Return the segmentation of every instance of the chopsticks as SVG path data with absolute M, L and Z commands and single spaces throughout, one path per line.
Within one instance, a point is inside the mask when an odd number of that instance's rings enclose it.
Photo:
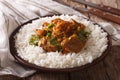
M 75 7 L 77 8 L 73 8 L 75 9 L 79 11 L 80 11 L 93 14 L 94 15 L 98 16 L 104 19 L 114 22 L 118 24 L 120 24 L 120 17 L 115 16 L 111 14 L 103 12 L 99 10 L 91 9 L 81 8 Z
M 79 1 L 84 2 L 86 6 L 87 4 L 88 6 L 88 4 L 89 3 L 89 5 L 90 6 L 95 6 L 93 7 L 98 8 L 96 9 L 90 8 L 92 9 L 85 8 L 74 6 L 70 4 L 68 4 L 62 1 L 57 0 L 53 0 L 59 2 L 60 3 L 68 6 L 71 7 L 76 10 L 81 12 L 88 13 L 92 14 L 107 20 L 110 21 L 111 21 L 115 23 L 120 24 L 120 16 L 116 16 L 119 15 L 120 15 L 120 11 L 117 9 L 111 7 L 103 6 L 107 8 L 105 8 L 104 9 L 105 12 L 102 11 L 101 10 L 103 10 L 101 5 L 101 7 L 98 6 L 100 5 L 95 4 L 93 5 L 93 3 L 91 3 L 87 2 L 86 4 L 85 2 L 87 1 L 78 0 L 74 0 L 74 1 L 78 1 L 81 2 Z M 111 12 L 110 11 L 110 10 L 108 8 L 113 9 L 111 10 L 115 10 Z M 115 15 L 109 14 L 112 13 L 116 14 L 117 13 L 117 15 Z M 108 10 L 109 10 L 109 12 L 111 13 L 106 12 L 107 10 Z M 100 10 L 98 10 L 99 8 Z M 115 13 L 113 12 L 117 12 Z M 119 12 L 118 13 L 118 11 L 119 11 Z
M 82 4 L 89 6 L 94 8 L 99 9 L 103 11 L 107 12 L 120 16 L 120 10 L 109 6 L 107 6 L 100 4 L 96 4 L 82 0 L 72 0 L 72 1 Z

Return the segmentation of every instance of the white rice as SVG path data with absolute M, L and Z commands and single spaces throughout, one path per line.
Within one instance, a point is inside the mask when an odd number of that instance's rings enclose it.
M 33 22 L 26 25 L 22 27 L 19 31 L 20 32 L 16 34 L 15 39 L 15 45 L 19 54 L 19 56 L 31 63 L 35 64 L 39 66 L 51 68 L 70 68 L 87 64 L 88 63 L 90 63 L 95 59 L 101 56 L 101 55 L 105 50 L 107 47 L 107 33 L 102 30 L 98 25 L 95 25 L 91 22 L 74 15 L 73 16 L 65 15 L 60 15 L 62 16 L 57 16 L 41 18 L 37 20 L 34 20 Z M 56 18 L 60 18 L 64 20 L 68 20 L 73 19 L 84 24 L 91 32 L 90 36 L 84 48 L 80 52 L 76 54 L 77 53 L 69 53 L 65 55 L 63 55 L 60 53 L 56 51 L 57 52 L 47 52 L 47 53 L 40 47 L 35 46 L 31 45 L 29 45 L 29 40 L 32 34 L 35 34 L 34 30 L 37 28 L 42 28 L 42 24 L 45 22 L 49 22 L 53 19 L 55 19 Z

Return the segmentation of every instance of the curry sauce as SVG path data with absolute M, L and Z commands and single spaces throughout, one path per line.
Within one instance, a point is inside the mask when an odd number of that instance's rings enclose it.
M 81 51 L 81 49 L 85 46 L 86 42 L 88 39 L 90 32 L 85 31 L 85 27 L 86 28 L 83 24 L 79 23 L 72 19 L 68 21 L 63 20 L 59 18 L 57 18 L 53 20 L 49 23 L 48 22 L 44 22 L 42 26 L 44 27 L 41 29 L 36 29 L 35 31 L 36 35 L 40 38 L 36 40 L 40 40 L 37 42 L 37 46 L 39 46 L 43 48 L 46 52 L 52 52 L 50 51 L 56 52 L 54 51 L 59 51 L 63 54 L 67 54 L 68 53 L 73 52 L 77 53 Z

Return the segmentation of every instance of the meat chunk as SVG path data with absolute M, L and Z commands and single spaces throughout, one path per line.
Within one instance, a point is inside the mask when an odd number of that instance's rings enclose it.
M 65 51 L 70 52 L 76 52 L 76 53 L 80 51 L 83 47 L 85 44 L 85 42 L 80 41 L 77 36 L 78 35 L 74 34 L 73 35 L 68 38 L 67 38 L 64 40 L 63 40 L 61 44 L 64 50 L 67 50 L 62 52 L 67 52 Z
M 62 21 L 58 20 L 60 21 L 55 23 L 57 23 L 55 27 L 53 27 L 53 32 L 55 36 L 64 36 L 64 34 L 68 35 L 69 36 L 74 33 L 76 28 L 78 27 L 74 25 L 76 24 L 71 22 L 60 20 Z
M 40 35 L 38 36 L 43 37 L 46 33 L 46 32 L 43 28 L 42 30 L 40 29 L 36 29 L 35 31 L 37 35 Z
M 49 23 L 48 22 L 44 22 L 42 26 L 45 27 L 49 25 Z
M 53 24 L 56 24 L 64 20 L 61 20 L 63 19 L 57 18 L 51 21 Z

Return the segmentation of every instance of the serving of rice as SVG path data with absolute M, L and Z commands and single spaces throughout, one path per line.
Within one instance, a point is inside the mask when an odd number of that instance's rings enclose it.
M 106 49 L 108 44 L 106 43 L 108 42 L 107 37 L 107 33 L 103 31 L 103 29 L 97 25 L 94 25 L 92 22 L 85 19 L 79 17 L 75 15 L 70 16 L 68 15 L 60 15 L 62 16 L 58 16 L 46 17 L 35 20 L 28 24 L 23 26 L 15 36 L 14 35 L 15 41 L 15 46 L 17 50 L 18 55 L 22 58 L 30 63 L 36 64 L 36 65 L 49 68 L 71 68 L 73 67 L 85 65 L 85 64 L 90 63 L 95 59 L 101 56 L 102 54 Z M 45 22 L 49 22 L 56 18 L 60 18 L 64 20 L 69 21 L 71 19 L 73 19 L 85 25 L 87 30 L 91 31 L 91 33 L 87 42 L 85 46 L 80 52 L 76 54 L 77 53 L 69 53 L 64 55 L 57 51 L 55 52 L 46 52 L 41 48 L 43 47 L 31 45 L 29 43 L 30 38 L 32 34 L 35 34 L 35 29 L 39 29 L 38 28 L 42 29 L 42 24 Z

